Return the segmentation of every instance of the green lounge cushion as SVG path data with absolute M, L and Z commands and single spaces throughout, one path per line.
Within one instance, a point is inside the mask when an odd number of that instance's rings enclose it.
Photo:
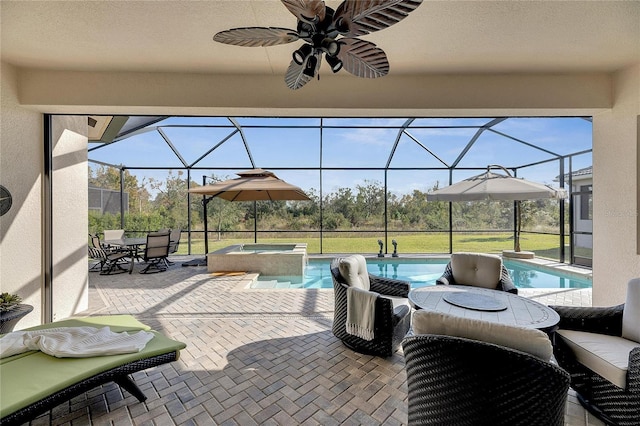
M 139 360 L 173 352 L 178 356 L 180 350 L 187 346 L 183 343 L 169 338 L 155 331 L 151 330 L 155 335 L 142 351 L 128 354 L 82 358 L 55 358 L 38 351 L 33 351 L 3 359 L 0 365 L 0 396 L 0 417 L 4 417 L 14 412 L 37 402 L 70 386 L 108 370 Z M 93 317 L 66 320 L 34 327 L 27 330 L 42 329 L 65 326 L 108 326 L 115 332 L 146 330 L 151 329 L 128 314 L 119 316 Z

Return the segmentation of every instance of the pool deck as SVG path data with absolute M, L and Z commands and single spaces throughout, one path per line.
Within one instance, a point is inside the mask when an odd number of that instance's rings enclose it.
M 407 423 L 407 393 L 404 360 L 401 350 L 388 359 L 358 354 L 348 349 L 331 334 L 333 314 L 333 289 L 293 290 L 252 290 L 246 288 L 252 277 L 242 273 L 208 273 L 206 267 L 181 267 L 181 263 L 192 257 L 172 256 L 174 263 L 165 273 L 142 275 L 138 273 L 142 266 L 136 263 L 134 273 L 106 276 L 90 273 L 89 308 L 83 315 L 129 314 L 187 345 L 179 361 L 133 374 L 134 379 L 149 398 L 143 404 L 113 384 L 99 387 L 57 407 L 34 421 L 32 425 L 67 424 L 90 425 L 314 425 L 399 425 Z M 538 289 L 520 292 L 526 296 L 550 304 L 591 305 L 591 289 L 542 290 Z M 584 411 L 570 390 L 564 425 L 575 426 L 599 426 L 604 424 Z

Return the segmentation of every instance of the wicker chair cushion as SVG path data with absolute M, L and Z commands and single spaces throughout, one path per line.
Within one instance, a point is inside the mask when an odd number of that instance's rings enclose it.
M 620 337 L 596 333 L 592 333 L 570 330 L 557 330 L 556 336 L 562 338 L 572 350 L 577 360 L 582 364 L 620 388 L 626 389 L 626 378 L 628 369 L 629 357 L 631 350 L 638 347 L 638 343 Z
M 501 278 L 502 259 L 496 255 L 476 253 L 455 253 L 451 255 L 451 266 L 455 282 L 461 284 L 474 286 L 492 289 L 496 289 Z
M 363 255 L 351 255 L 340 260 L 339 267 L 339 271 L 344 278 L 348 285 L 369 291 L 370 289 L 370 282 L 365 259 Z
M 636 278 L 628 281 L 626 301 L 623 313 L 622 333 L 622 337 L 640 343 L 640 278 Z
M 460 337 L 491 343 L 528 353 L 548 362 L 552 356 L 552 346 L 547 334 L 539 330 L 502 324 L 455 316 L 447 314 L 423 310 L 419 310 L 414 313 L 412 321 L 414 334 L 433 334 Z

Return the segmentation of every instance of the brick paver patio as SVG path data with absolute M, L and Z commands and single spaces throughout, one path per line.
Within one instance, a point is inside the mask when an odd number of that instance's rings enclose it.
M 134 273 L 108 276 L 90 273 L 90 308 L 82 315 L 132 314 L 143 322 L 173 338 L 188 343 L 179 361 L 133 374 L 134 379 L 149 398 L 145 403 L 141 403 L 114 384 L 102 386 L 59 406 L 30 423 L 34 425 L 243 425 L 399 425 L 407 423 L 407 394 L 402 351 L 387 359 L 358 354 L 346 348 L 330 333 L 333 315 L 333 290 L 253 290 L 245 288 L 250 278 L 244 274 L 211 275 L 202 267 L 181 267 L 182 258 L 175 258 L 175 263 L 167 272 L 150 275 L 136 273 L 143 267 L 137 264 Z M 532 291 L 522 293 L 544 303 L 591 305 L 591 290 Z M 584 411 L 570 391 L 565 423 L 572 426 L 603 425 Z

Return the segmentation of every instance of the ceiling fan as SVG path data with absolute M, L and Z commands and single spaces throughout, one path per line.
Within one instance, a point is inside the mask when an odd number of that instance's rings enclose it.
M 330 68 L 335 73 L 343 68 L 350 73 L 358 77 L 375 78 L 389 74 L 389 65 L 385 52 L 373 43 L 362 40 L 357 37 L 386 28 L 400 21 L 421 4 L 422 0 L 346 0 L 335 10 L 325 5 L 324 0 L 281 0 L 284 5 L 298 19 L 297 30 L 277 27 L 247 27 L 230 29 L 216 33 L 212 40 L 222 43 L 250 47 L 264 47 L 289 43 L 301 39 L 306 43 L 292 53 L 293 58 L 285 75 L 285 82 L 290 89 L 299 89 L 316 76 L 320 66 L 323 53 Z

